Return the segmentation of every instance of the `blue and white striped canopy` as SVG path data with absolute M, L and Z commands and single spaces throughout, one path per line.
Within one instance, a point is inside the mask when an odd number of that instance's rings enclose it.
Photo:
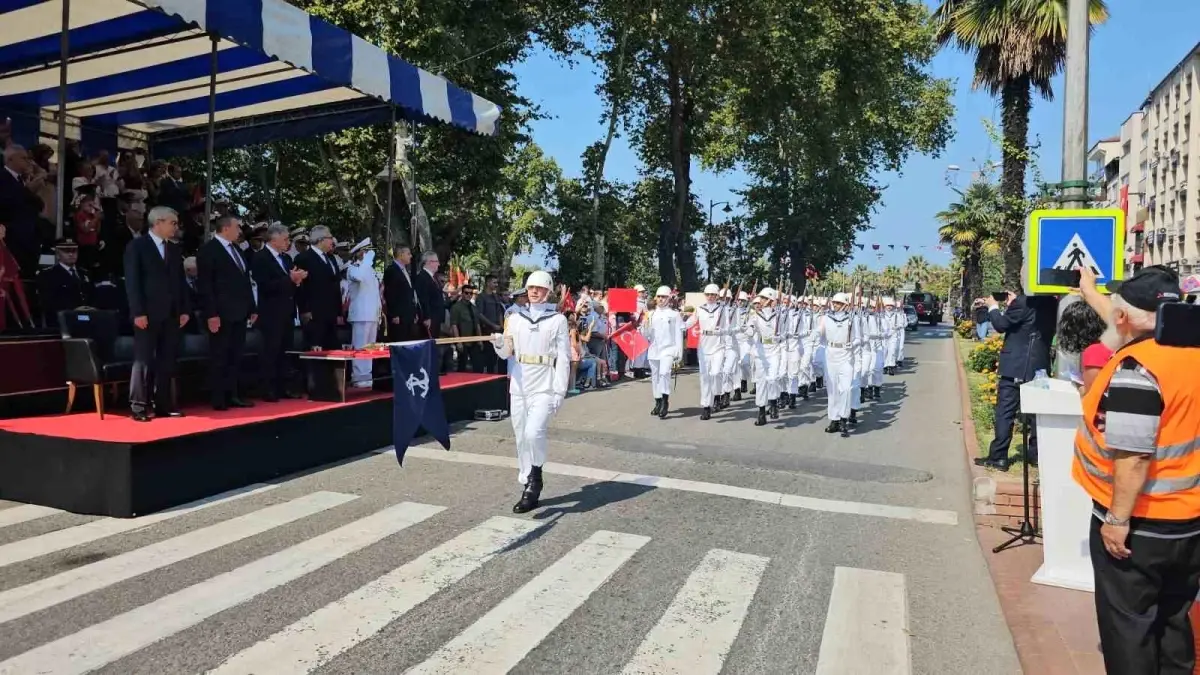
M 391 103 L 400 117 L 426 122 L 443 122 L 484 136 L 496 133 L 500 112 L 497 106 L 281 0 L 68 0 L 70 15 L 67 111 L 70 137 L 82 140 L 86 148 L 150 146 L 158 157 L 203 151 L 207 130 L 213 37 L 217 37 L 216 145 L 225 147 L 314 134 L 391 119 Z M 59 99 L 59 63 L 63 0 L 0 0 L 0 115 L 13 118 L 14 136 L 21 140 L 56 134 Z

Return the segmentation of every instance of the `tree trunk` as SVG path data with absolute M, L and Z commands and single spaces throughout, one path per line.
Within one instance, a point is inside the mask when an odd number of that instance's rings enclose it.
M 693 232 L 689 229 L 684 229 L 677 238 L 676 257 L 679 270 L 681 287 L 685 290 L 698 290 L 700 285 L 698 267 L 696 261 L 696 254 L 694 245 Z
M 1005 288 L 1018 292 L 1023 288 L 1020 272 L 1024 258 L 1025 228 L 1025 182 L 1028 157 L 1028 129 L 1031 106 L 1031 84 L 1028 76 L 1007 82 L 1002 91 L 1003 156 L 1001 189 L 1005 210 L 1005 225 L 1001 235 L 1002 256 L 1004 264 L 1003 283 Z
M 662 283 L 674 287 L 677 280 L 673 258 L 682 229 L 690 194 L 690 161 L 685 141 L 686 128 L 684 90 L 682 78 L 681 54 L 675 43 L 669 43 L 667 55 L 668 65 L 669 128 L 670 152 L 674 191 L 674 197 L 670 218 L 661 223 L 659 247 L 659 270 Z
M 982 256 L 979 251 L 968 251 L 964 258 L 963 268 L 965 277 L 963 285 L 963 309 L 969 309 L 974 299 L 982 296 L 983 292 L 982 266 L 981 262 Z
M 607 156 L 614 138 L 619 120 L 622 100 L 625 56 L 628 28 L 621 31 L 617 46 L 617 58 L 616 71 L 610 74 L 610 80 L 617 83 L 614 91 L 609 93 L 612 98 L 607 131 L 600 155 L 592 192 L 592 220 L 594 233 L 592 263 L 592 288 L 606 288 L 606 262 L 605 258 L 606 246 L 605 234 L 599 224 L 600 196 Z

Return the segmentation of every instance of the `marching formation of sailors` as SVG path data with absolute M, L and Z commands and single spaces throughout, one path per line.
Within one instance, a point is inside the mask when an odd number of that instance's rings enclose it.
M 750 295 L 709 284 L 704 290 L 705 302 L 686 319 L 670 306 L 672 290 L 664 286 L 656 291 L 653 308 L 641 313 L 639 329 L 650 345 L 645 355 L 651 375 L 654 404 L 652 416 L 667 417 L 675 376 L 683 356 L 686 332 L 697 330 L 701 420 L 707 420 L 736 401 L 754 385 L 755 425 L 762 427 L 822 388 L 827 390 L 828 433 L 839 433 L 845 438 L 858 423 L 858 413 L 866 402 L 881 399 L 884 374 L 892 376 L 903 361 L 904 337 L 907 320 L 902 309 L 891 297 L 864 298 L 861 289 L 824 298 L 792 296 L 769 287 Z

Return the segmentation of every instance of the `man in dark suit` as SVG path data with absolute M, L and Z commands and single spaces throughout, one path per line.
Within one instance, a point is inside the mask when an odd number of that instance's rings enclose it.
M 125 250 L 124 265 L 127 297 L 134 327 L 134 358 L 130 386 L 130 402 L 134 421 L 150 422 L 150 406 L 152 402 L 156 416 L 178 417 L 183 415 L 173 405 L 171 387 L 180 330 L 189 320 L 188 290 L 184 275 L 180 247 L 172 241 L 178 227 L 178 216 L 172 208 L 159 206 L 151 210 L 147 217 L 150 227 L 146 235 L 133 239 Z
M 89 278 L 76 266 L 78 250 L 76 243 L 71 239 L 59 239 L 55 245 L 56 264 L 39 272 L 36 279 L 39 302 L 46 327 L 58 328 L 58 312 L 65 310 L 72 310 L 89 304 L 92 287 Z
M 38 219 L 43 206 L 41 201 L 25 184 L 25 177 L 30 171 L 30 160 L 25 149 L 18 145 L 12 145 L 4 150 L 4 169 L 0 171 L 0 221 L 7 225 L 6 242 L 18 265 L 22 279 L 33 279 L 37 270 L 41 247 L 39 242 Z
M 998 365 L 997 400 L 995 407 L 995 435 L 986 458 L 976 458 L 975 464 L 1004 471 L 1009 468 L 1009 449 L 1012 439 L 1014 425 L 1020 413 L 1020 385 L 1032 380 L 1039 369 L 1049 371 L 1051 359 L 1051 347 L 1056 325 L 1056 299 L 1048 296 L 1027 297 L 1009 291 L 1006 309 L 1001 310 L 999 302 L 991 296 L 984 299 L 989 309 L 988 319 L 993 329 L 1005 336 Z M 1036 430 L 1031 428 L 1025 460 L 1037 466 L 1038 454 Z
M 420 317 L 420 308 L 408 269 L 412 258 L 411 250 L 406 246 L 399 246 L 394 249 L 394 262 L 385 269 L 383 279 L 388 341 L 403 341 L 423 338 L 423 329 L 419 333 L 417 328 Z
M 243 254 L 237 244 L 241 227 L 241 221 L 233 216 L 223 216 L 217 220 L 214 236 L 200 248 L 197 257 L 197 289 L 209 338 L 209 381 L 213 410 L 224 411 L 230 407 L 247 408 L 254 405 L 244 400 L 238 394 L 239 371 L 244 350 L 248 321 L 251 325 L 258 317 L 252 290 L 250 273 Z
M 290 245 L 288 228 L 276 222 L 266 229 L 266 245 L 255 254 L 252 264 L 252 273 L 257 284 L 259 316 L 257 324 L 263 338 L 261 352 L 259 356 L 260 380 L 264 401 L 273 402 L 281 398 L 294 398 L 287 390 L 287 372 L 286 353 L 292 349 L 292 338 L 297 309 L 295 297 L 299 287 L 308 275 L 304 270 L 296 268 L 287 253 Z
M 296 301 L 303 329 L 307 349 L 337 349 L 340 345 L 337 340 L 337 326 L 342 324 L 342 304 L 340 282 L 340 271 L 336 258 L 331 254 L 335 243 L 328 227 L 314 227 L 310 234 L 310 248 L 296 257 L 295 265 L 307 273 L 296 294 Z
M 421 323 L 424 329 L 424 334 L 417 337 L 437 339 L 441 336 L 441 325 L 445 318 L 446 309 L 443 289 L 436 276 L 440 265 L 440 261 L 436 252 L 429 251 L 422 254 L 422 268 L 417 274 L 413 284 L 421 309 Z

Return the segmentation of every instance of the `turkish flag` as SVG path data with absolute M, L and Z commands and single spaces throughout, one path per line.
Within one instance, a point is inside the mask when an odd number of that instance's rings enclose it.
M 1122 212 L 1128 215 L 1129 199 L 1129 185 L 1125 185 L 1121 187 L 1119 194 L 1119 204 Z
M 686 347 L 689 349 L 699 349 L 699 344 L 701 332 L 699 323 L 697 323 L 690 328 L 689 328 L 686 334 Z
M 610 336 L 610 340 L 617 345 L 626 356 L 630 359 L 635 359 L 649 349 L 649 344 L 645 337 L 636 329 L 637 325 L 631 322 L 623 325 L 619 328 Z
M 608 310 L 611 313 L 627 313 L 634 314 L 638 312 L 637 308 L 638 298 L 636 289 L 618 288 L 611 288 L 607 290 Z

